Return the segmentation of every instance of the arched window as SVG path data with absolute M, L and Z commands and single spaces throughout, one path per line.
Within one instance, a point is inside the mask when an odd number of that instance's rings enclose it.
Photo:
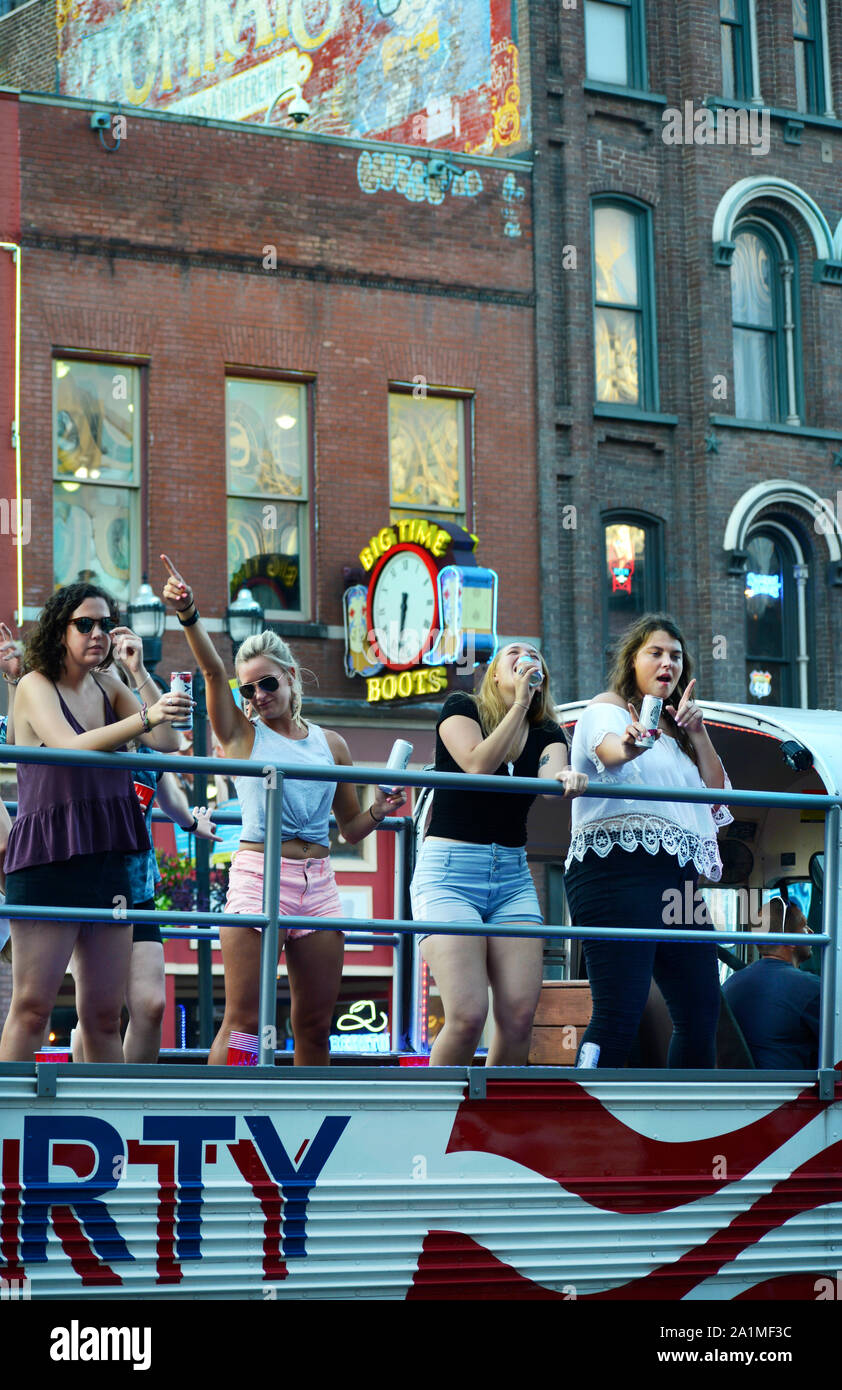
M 638 409 L 658 410 L 656 361 L 653 337 L 654 320 L 651 230 L 648 209 L 633 202 L 599 200 L 593 205 L 594 348 L 597 401 Z
M 802 546 L 794 533 L 777 521 L 766 520 L 751 531 L 746 544 L 747 559 L 745 576 L 747 697 L 749 701 L 777 706 L 807 707 L 809 703 L 809 653 L 812 648 L 808 631 L 810 612 L 808 589 L 809 571 Z
M 607 663 L 611 661 L 618 637 L 640 614 L 662 608 L 664 601 L 664 586 L 662 528 L 661 522 L 641 512 L 605 512 L 602 517 L 603 555 L 602 597 L 603 617 L 603 642 Z
M 796 333 L 793 286 L 797 279 L 795 255 L 781 231 L 770 222 L 753 219 L 740 224 L 734 236 L 734 249 L 731 271 L 735 415 L 740 419 L 800 424 L 799 393 L 796 372 Z

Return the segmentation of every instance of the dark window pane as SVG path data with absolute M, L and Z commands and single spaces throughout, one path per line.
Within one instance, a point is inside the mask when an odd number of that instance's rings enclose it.
M 747 547 L 748 558 L 745 587 L 747 630 L 746 635 L 746 651 L 750 656 L 782 659 L 785 655 L 784 604 L 784 584 L 785 580 L 784 561 L 780 548 L 770 536 L 759 535 L 752 538 Z

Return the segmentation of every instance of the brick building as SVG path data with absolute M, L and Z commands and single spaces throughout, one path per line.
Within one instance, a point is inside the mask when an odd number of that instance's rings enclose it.
M 344 732 L 357 762 L 383 762 L 397 733 L 416 743 L 415 762 L 429 760 L 437 701 L 383 685 L 384 700 L 368 702 L 366 678 L 347 674 L 344 594 L 367 575 L 361 555 L 389 526 L 419 515 L 448 541 L 468 530 L 480 538 L 475 560 L 499 576 L 498 630 L 538 635 L 541 622 L 535 473 L 511 465 L 534 456 L 534 350 L 529 165 L 520 160 L 465 156 L 435 172 L 403 147 L 142 111 L 98 136 L 88 102 L 30 94 L 12 102 L 20 128 L 22 291 L 23 484 L 31 506 L 31 537 L 23 556 L 23 621 L 32 620 L 55 585 L 89 572 L 126 603 L 146 572 L 160 593 L 163 549 L 184 569 L 226 661 L 225 608 L 245 582 L 313 676 L 305 687 L 306 707 L 316 719 Z M 383 834 L 357 857 L 339 850 L 340 881 L 362 917 L 391 916 L 393 840 Z M 390 951 L 376 946 L 369 956 L 347 952 L 347 995 L 380 998 L 392 975 Z M 167 947 L 171 1002 L 191 1002 L 193 966 L 186 942 Z M 183 665 L 187 648 L 171 618 L 163 639 L 162 671 Z M 439 547 L 438 563 L 460 556 Z M 3 608 L 17 607 L 7 588 Z
M 836 4 L 700 0 L 691 4 L 539 1 L 531 9 L 538 366 L 537 381 L 544 634 L 564 697 L 585 696 L 602 687 L 607 650 L 630 615 L 664 605 L 683 622 L 697 659 L 700 695 L 725 700 L 840 707 L 842 682 L 834 657 L 842 639 L 839 492 L 842 458 L 842 123 L 842 13 Z

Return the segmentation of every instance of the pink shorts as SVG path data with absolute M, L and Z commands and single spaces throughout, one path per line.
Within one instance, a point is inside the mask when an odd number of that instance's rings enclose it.
M 342 909 L 329 856 L 299 860 L 283 858 L 281 862 L 279 909 L 282 916 L 342 917 Z M 264 855 L 256 851 L 240 850 L 234 855 L 231 864 L 225 910 L 230 913 L 259 914 L 263 912 L 263 889 Z M 293 940 L 312 934 L 315 929 L 290 928 L 286 935 Z

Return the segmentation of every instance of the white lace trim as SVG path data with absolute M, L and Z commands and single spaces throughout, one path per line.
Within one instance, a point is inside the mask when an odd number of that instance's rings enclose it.
M 631 853 L 641 846 L 653 856 L 662 849 L 676 856 L 681 867 L 692 861 L 700 875 L 712 881 L 717 881 L 721 878 L 722 866 L 716 839 L 700 837 L 664 819 L 650 815 L 625 814 L 620 818 L 588 822 L 573 835 L 565 867 L 568 868 L 572 860 L 582 861 L 587 850 L 591 849 L 600 857 L 606 857 L 615 844 Z M 732 819 L 724 806 L 725 815 Z

